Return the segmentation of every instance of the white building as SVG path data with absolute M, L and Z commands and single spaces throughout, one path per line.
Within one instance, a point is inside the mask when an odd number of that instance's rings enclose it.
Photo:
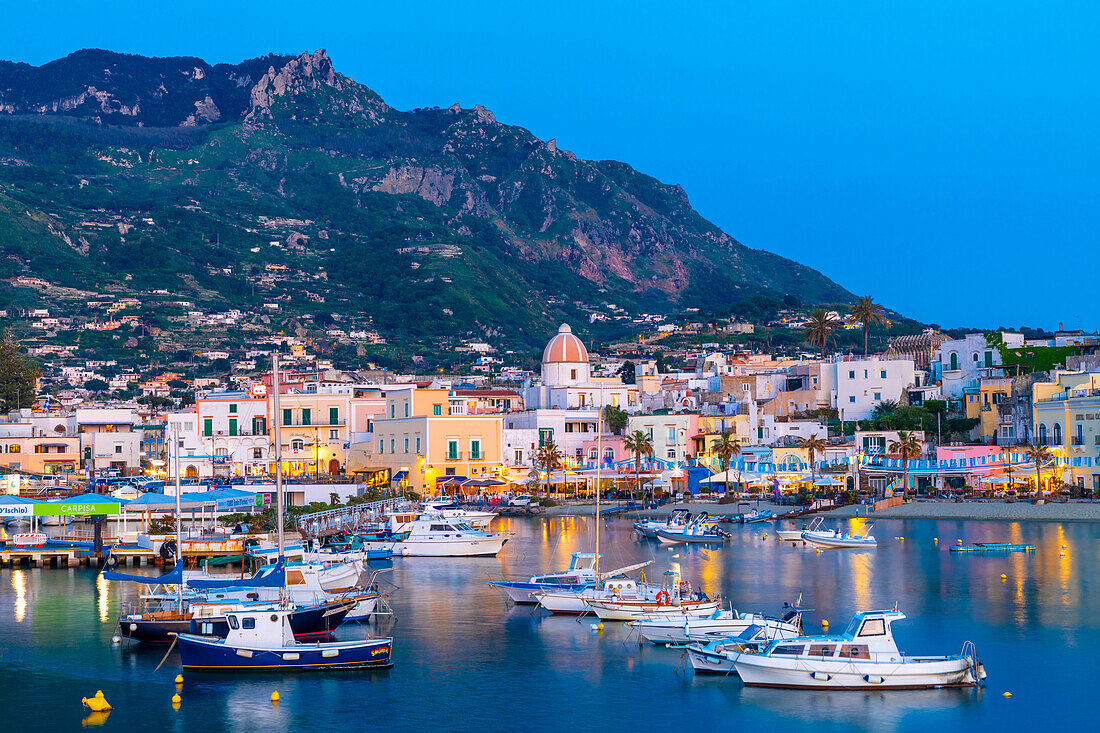
M 524 384 L 524 404 L 530 409 L 581 409 L 612 405 L 628 411 L 636 411 L 638 402 L 637 386 L 624 384 L 619 378 L 593 378 L 587 350 L 581 341 L 573 335 L 569 324 L 563 324 L 545 348 L 543 353 L 541 378 L 537 381 L 530 381 Z
M 832 404 L 839 412 L 842 421 L 869 419 L 876 406 L 886 401 L 900 402 L 908 387 L 922 386 L 923 373 L 916 370 L 914 361 L 906 359 L 881 359 L 877 357 L 850 360 L 838 359 L 832 363 L 834 374 L 834 388 Z
M 1001 355 L 998 350 L 989 346 L 984 333 L 967 334 L 963 339 L 943 341 L 939 348 L 939 358 L 942 377 L 942 389 L 944 397 L 951 399 L 962 399 L 965 389 L 978 387 L 981 377 L 1003 376 Z M 1023 347 L 1025 341 L 1022 334 L 1002 332 L 1001 337 L 1009 348 Z
M 252 395 L 246 392 L 211 392 L 196 401 L 197 419 L 196 423 L 205 453 L 210 456 L 211 474 L 219 477 L 265 475 L 271 455 L 268 432 L 269 418 L 269 400 L 265 397 Z

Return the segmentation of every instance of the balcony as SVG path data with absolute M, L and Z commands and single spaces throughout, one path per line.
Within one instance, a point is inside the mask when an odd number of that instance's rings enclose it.
M 297 428 L 301 427 L 310 428 L 319 428 L 342 427 L 346 425 L 346 421 L 343 420 L 334 422 L 312 422 L 304 423 L 299 420 L 288 423 L 281 423 L 280 428 Z
M 445 461 L 458 461 L 462 460 L 462 451 L 448 451 L 445 456 Z
M 1071 446 L 1079 447 L 1084 445 L 1084 438 L 1081 436 L 1071 436 Z

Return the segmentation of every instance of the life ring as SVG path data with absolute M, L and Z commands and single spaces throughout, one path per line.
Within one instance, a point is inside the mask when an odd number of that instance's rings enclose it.
M 671 601 L 671 597 L 670 593 L 666 590 L 662 590 L 657 594 L 656 601 L 659 606 L 665 606 L 670 605 Z

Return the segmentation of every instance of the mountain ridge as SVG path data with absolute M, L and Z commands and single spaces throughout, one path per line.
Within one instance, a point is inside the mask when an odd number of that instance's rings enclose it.
M 484 106 L 396 110 L 370 89 L 337 71 L 324 50 L 294 56 L 273 54 L 232 64 L 210 64 L 192 57 L 153 58 L 87 49 L 38 67 L 0 61 L 0 159 L 0 226 L 22 230 L 40 251 L 63 246 L 85 258 L 100 278 L 121 265 L 120 276 L 139 274 L 117 253 L 132 250 L 132 233 L 165 248 L 168 259 L 256 279 L 255 269 L 268 267 L 262 234 L 278 235 L 286 253 L 306 251 L 326 272 L 324 303 L 346 297 L 371 281 L 361 261 L 368 258 L 414 291 L 428 283 L 444 328 L 455 325 L 454 309 L 480 313 L 476 328 L 491 328 L 493 319 L 548 321 L 608 302 L 642 309 L 723 308 L 757 296 L 795 296 L 803 302 L 851 302 L 852 294 L 816 271 L 766 251 L 746 247 L 694 211 L 682 186 L 661 182 L 619 161 L 584 160 L 519 126 L 503 124 Z M 191 274 L 206 286 L 189 285 L 178 272 L 172 287 L 212 293 L 230 303 L 248 304 L 217 272 Z M 0 242 L 8 273 L 34 272 L 26 248 Z M 382 284 L 362 298 L 368 318 L 384 310 Z M 10 221 L 19 205 L 38 212 L 45 227 Z M 54 124 L 53 140 L 34 140 L 42 124 Z M 260 219 L 312 223 L 270 228 Z M 487 293 L 485 278 L 492 278 L 499 293 Z M 418 298 L 413 312 L 430 316 Z M 189 240 L 194 231 L 214 244 Z M 158 216 L 137 216 L 154 208 Z

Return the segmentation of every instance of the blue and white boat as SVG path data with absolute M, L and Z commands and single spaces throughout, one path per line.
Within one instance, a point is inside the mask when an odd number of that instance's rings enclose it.
M 312 643 L 297 642 L 290 625 L 289 610 L 276 610 L 231 612 L 226 618 L 230 630 L 225 638 L 180 633 L 177 637 L 182 666 L 187 669 L 226 671 L 265 670 L 314 670 L 384 668 L 392 666 L 393 637 L 370 638 L 359 640 Z
M 641 520 L 633 524 L 633 530 L 640 536 L 649 539 L 657 539 L 657 531 L 663 529 L 671 531 L 681 529 L 688 524 L 691 518 L 691 513 L 685 509 L 675 509 L 665 520 Z
M 531 576 L 527 582 L 513 581 L 489 581 L 487 585 L 503 589 L 514 603 L 521 604 L 539 604 L 538 594 L 553 591 L 580 591 L 595 584 L 598 580 L 595 568 L 598 556 L 594 553 L 573 553 L 569 566 L 566 570 L 548 574 Z
M 691 544 L 701 544 L 722 543 L 730 536 L 718 527 L 709 517 L 707 512 L 702 512 L 697 515 L 686 525 L 680 528 L 658 529 L 656 534 L 659 541 L 666 544 L 686 543 Z

